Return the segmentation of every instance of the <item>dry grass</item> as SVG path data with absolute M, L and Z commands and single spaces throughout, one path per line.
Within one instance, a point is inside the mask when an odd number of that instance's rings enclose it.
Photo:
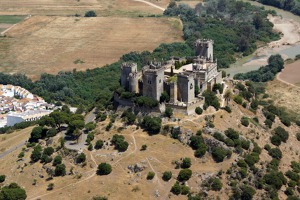
M 289 110 L 291 114 L 296 113 L 297 113 L 299 118 L 300 110 L 300 103 L 299 98 L 300 92 L 300 88 L 295 86 L 289 85 L 278 80 L 275 80 L 268 83 L 267 92 L 271 97 L 274 101 L 276 105 L 287 108 Z
M 131 15 L 138 16 L 138 14 L 162 14 L 162 11 L 158 9 L 150 7 L 149 5 L 131 0 L 87 0 L 83 1 L 77 0 L 63 0 L 59 1 L 55 0 L 46 0 L 42 1 L 36 0 L 5 0 L 1 2 L 0 14 L 19 15 L 60 15 L 62 16 L 79 14 L 84 15 L 85 12 L 89 10 L 95 10 L 99 16 L 114 15 L 114 16 L 119 15 Z M 158 5 L 168 6 L 168 0 L 164 0 L 162 1 L 156 1 Z
M 35 79 L 39 78 L 40 74 L 45 72 L 54 74 L 63 70 L 71 70 L 75 68 L 79 70 L 83 70 L 90 68 L 100 67 L 117 61 L 124 54 L 133 51 L 137 51 L 152 50 L 162 43 L 169 43 L 178 41 L 182 41 L 182 34 L 178 19 L 166 18 L 108 18 L 104 17 L 88 18 L 62 17 L 47 17 L 37 16 L 26 20 L 14 27 L 6 33 L 7 37 L 0 39 L 0 45 L 1 71 L 10 73 L 21 72 L 26 74 Z M 75 60 L 80 60 L 84 62 L 76 64 Z

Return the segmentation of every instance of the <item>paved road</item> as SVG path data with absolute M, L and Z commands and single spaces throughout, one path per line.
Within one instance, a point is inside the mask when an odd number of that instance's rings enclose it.
M 66 141 L 65 146 L 67 148 L 72 150 L 76 150 L 78 151 L 82 150 L 86 147 L 85 142 L 87 138 L 87 134 L 82 134 L 79 139 L 77 144 L 76 141 Z M 86 115 L 85 120 L 85 124 L 89 123 L 90 122 L 94 122 L 95 118 L 96 118 L 96 114 L 94 113 L 95 111 L 95 107 L 91 112 Z M 65 135 L 65 131 L 63 134 Z
M 24 145 L 25 145 L 26 141 L 25 139 L 24 141 L 23 141 L 17 145 L 0 154 L 0 159 L 4 157 L 10 153 L 20 148 Z

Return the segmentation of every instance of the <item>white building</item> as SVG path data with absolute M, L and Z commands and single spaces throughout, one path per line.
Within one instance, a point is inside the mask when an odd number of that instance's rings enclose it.
M 10 112 L 7 116 L 7 126 L 12 126 L 18 123 L 26 121 L 34 121 L 39 119 L 44 116 L 48 115 L 53 111 L 51 110 L 31 110 L 20 113 L 14 112 Z

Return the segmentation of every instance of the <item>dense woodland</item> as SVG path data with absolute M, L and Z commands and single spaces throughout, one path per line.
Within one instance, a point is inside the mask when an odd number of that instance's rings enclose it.
M 179 16 L 183 23 L 184 38 L 189 46 L 193 48 L 195 40 L 199 38 L 206 38 L 214 40 L 214 57 L 218 62 L 218 66 L 221 68 L 225 68 L 235 61 L 235 55 L 248 55 L 254 52 L 257 48 L 256 44 L 258 41 L 265 42 L 269 42 L 273 40 L 279 39 L 279 35 L 272 32 L 273 24 L 267 20 L 267 15 L 271 12 L 241 1 L 229 0 L 208 0 L 205 5 L 199 4 L 193 9 L 184 4 L 171 3 L 164 13 L 167 16 Z
M 268 65 L 260 67 L 258 70 L 254 70 L 246 73 L 239 73 L 234 76 L 234 79 L 245 80 L 247 79 L 256 82 L 266 82 L 274 79 L 277 73 L 281 71 L 284 67 L 284 62 L 283 58 L 280 55 L 276 54 L 278 55 L 273 55 L 269 57 L 268 61 Z
M 263 4 L 272 6 L 289 11 L 296 15 L 300 16 L 300 1 L 298 0 L 255 0 Z
M 237 53 L 246 55 L 252 52 L 256 49 L 256 41 L 268 42 L 278 38 L 279 36 L 272 32 L 272 24 L 266 18 L 268 12 L 262 9 L 243 2 L 232 0 L 207 1 L 205 8 L 200 3 L 195 10 L 186 5 L 171 3 L 163 15 L 168 16 L 180 16 L 184 26 L 184 35 L 185 43 L 162 44 L 152 52 L 145 51 L 140 53 L 138 52 L 133 52 L 123 55 L 118 62 L 99 68 L 83 71 L 61 72 L 56 75 L 42 74 L 40 80 L 33 82 L 24 75 L 18 74 L 11 75 L 0 73 L 0 83 L 18 85 L 42 97 L 48 102 L 54 102 L 61 101 L 73 105 L 85 105 L 88 109 L 94 106 L 102 106 L 106 107 L 110 105 L 113 92 L 119 87 L 120 65 L 123 62 L 137 62 L 139 68 L 151 60 L 164 61 L 168 59 L 172 56 L 181 57 L 194 55 L 193 45 L 196 39 L 201 38 L 209 38 L 215 40 L 214 47 L 215 57 L 218 61 L 219 67 L 227 67 L 235 61 L 234 57 Z

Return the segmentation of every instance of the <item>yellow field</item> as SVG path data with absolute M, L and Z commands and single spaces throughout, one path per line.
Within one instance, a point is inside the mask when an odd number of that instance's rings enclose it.
M 45 72 L 54 74 L 63 70 L 72 70 L 75 68 L 79 70 L 98 67 L 118 61 L 121 56 L 132 51 L 139 51 L 152 50 L 157 47 L 162 43 L 168 43 L 182 41 L 182 34 L 180 22 L 176 19 L 158 18 L 116 18 L 106 17 L 86 18 L 64 17 L 54 17 L 36 16 L 28 19 L 14 27 L 6 33 L 7 37 L 0 38 L 0 72 L 12 73 L 19 72 L 24 73 L 35 79 L 39 78 L 40 74 Z

